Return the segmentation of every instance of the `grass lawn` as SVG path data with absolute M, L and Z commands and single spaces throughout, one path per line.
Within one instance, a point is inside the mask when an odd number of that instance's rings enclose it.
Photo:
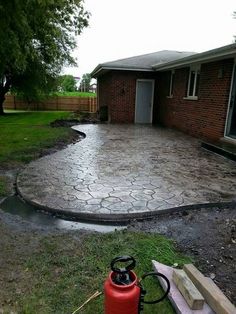
M 5 177 L 1 176 L 0 177 L 0 197 L 2 197 L 6 195 L 7 193 L 7 181 Z
M 69 137 L 72 132 L 69 128 L 52 128 L 49 124 L 56 119 L 65 118 L 69 118 L 72 114 L 69 112 L 7 112 L 5 116 L 0 116 L 0 164 L 8 163 L 27 162 L 35 158 L 41 149 L 52 146 L 58 139 Z
M 14 166 L 23 163 L 28 162 L 33 159 L 37 158 L 41 150 L 53 146 L 58 141 L 62 139 L 65 141 L 72 137 L 73 131 L 69 128 L 54 128 L 50 127 L 50 122 L 62 118 L 69 118 L 72 113 L 68 112 L 42 112 L 6 111 L 5 115 L 0 117 L 0 165 L 2 168 Z M 6 182 L 3 177 L 0 177 L 0 195 L 3 196 L 6 192 Z
M 34 314 L 38 313 L 42 314 L 55 313 L 60 314 L 71 313 L 83 303 L 97 290 L 102 291 L 104 282 L 110 270 L 110 261 L 116 256 L 126 254 L 133 255 L 137 261 L 135 271 L 139 277 L 144 273 L 152 270 L 151 260 L 155 259 L 166 264 L 171 265 L 174 263 L 182 264 L 191 261 L 176 251 L 172 242 L 161 236 L 135 232 L 120 231 L 107 234 L 90 234 L 77 236 L 67 235 L 54 235 L 43 237 L 38 244 L 36 250 L 32 249 L 33 253 L 27 258 L 23 266 L 25 275 L 27 282 L 25 282 L 26 287 L 23 287 L 19 281 L 16 289 L 20 290 L 25 290 L 23 294 L 12 294 L 16 296 L 14 309 L 17 313 Z M 155 305 L 146 305 L 142 313 L 147 314 L 155 313 L 170 314 L 174 312 L 168 300 Z M 87 304 L 79 313 L 94 314 L 103 314 L 103 295 Z M 149 299 L 161 296 L 163 292 L 155 280 L 151 280 L 144 283 L 149 295 Z M 28 246 L 33 246 L 29 241 Z
M 97 94 L 96 93 L 88 92 L 62 92 L 55 94 L 58 96 L 69 96 L 84 97 L 97 97 Z

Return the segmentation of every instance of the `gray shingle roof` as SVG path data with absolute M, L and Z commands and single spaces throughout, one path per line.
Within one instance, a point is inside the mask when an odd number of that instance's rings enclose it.
M 113 61 L 100 64 L 93 70 L 92 75 L 96 75 L 99 71 L 104 70 L 118 69 L 120 70 L 124 69 L 125 70 L 136 70 L 151 71 L 153 70 L 152 66 L 154 65 L 167 63 L 168 62 L 179 59 L 195 54 L 194 52 L 188 52 L 172 51 L 165 50 L 157 52 L 127 58 Z
M 104 63 L 100 64 L 95 68 L 91 74 L 95 77 L 107 71 L 112 70 L 151 71 L 158 71 L 174 69 L 174 68 L 181 67 L 191 64 L 202 62 L 207 62 L 217 60 L 228 57 L 235 57 L 236 53 L 236 43 L 228 45 L 200 53 L 172 51 L 166 50 L 161 51 L 132 57 Z
M 172 60 L 162 64 L 156 63 L 153 65 L 153 69 L 158 70 L 164 70 L 184 66 L 195 63 L 203 62 L 207 62 L 222 59 L 228 57 L 235 57 L 236 53 L 236 43 L 235 43 L 221 47 L 209 50 L 204 52 L 183 57 L 185 58 Z

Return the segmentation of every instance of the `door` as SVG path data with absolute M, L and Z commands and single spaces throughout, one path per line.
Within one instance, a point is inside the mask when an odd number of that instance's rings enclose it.
M 135 115 L 135 123 L 144 123 L 142 124 L 152 123 L 152 114 L 153 106 L 154 86 L 154 80 L 137 80 L 136 85 L 136 94 Z
M 233 138 L 236 138 L 236 65 L 234 66 L 233 79 L 231 92 L 230 99 L 229 108 L 227 122 L 227 135 Z

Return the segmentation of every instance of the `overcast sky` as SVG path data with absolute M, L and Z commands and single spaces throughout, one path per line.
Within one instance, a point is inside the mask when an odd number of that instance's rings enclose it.
M 233 19 L 233 12 L 236 11 L 236 0 L 85 0 L 85 8 L 91 12 L 90 26 L 84 30 L 82 35 L 78 37 L 78 46 L 73 55 L 77 57 L 78 64 L 78 68 L 69 68 L 65 69 L 65 73 L 81 77 L 83 73 L 91 72 L 99 63 L 162 50 L 190 51 L 201 52 L 229 44 L 233 43 L 233 35 L 236 35 L 236 19 Z

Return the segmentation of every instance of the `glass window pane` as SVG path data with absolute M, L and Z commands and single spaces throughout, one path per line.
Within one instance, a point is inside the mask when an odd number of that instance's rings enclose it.
M 171 75 L 171 81 L 170 92 L 170 96 L 174 95 L 173 94 L 174 80 L 175 75 L 173 72 Z
M 172 95 L 171 94 L 171 90 L 172 78 L 172 74 L 170 70 L 169 75 L 169 83 L 168 88 L 169 86 L 168 92 L 168 96 Z
M 188 96 L 194 96 L 193 93 L 194 85 L 195 75 L 195 71 L 191 71 L 190 76 L 189 88 L 189 92 Z
M 196 96 L 198 96 L 199 86 L 200 73 L 198 71 L 196 81 L 195 95 Z

